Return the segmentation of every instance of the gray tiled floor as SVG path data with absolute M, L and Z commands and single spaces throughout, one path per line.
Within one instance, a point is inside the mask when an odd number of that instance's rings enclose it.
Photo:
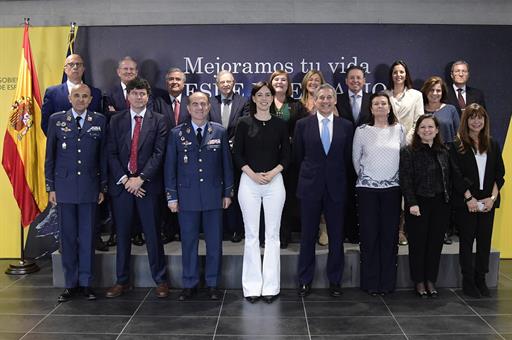
M 314 290 L 310 296 L 304 299 L 299 298 L 294 290 L 283 290 L 279 299 L 269 306 L 261 302 L 251 305 L 243 299 L 241 291 L 225 290 L 219 302 L 207 300 L 203 293 L 197 300 L 185 302 L 176 301 L 179 291 L 173 291 L 168 299 L 162 301 L 154 296 L 152 289 L 138 288 L 117 299 L 109 300 L 102 297 L 103 291 L 98 290 L 99 300 L 91 302 L 78 299 L 62 304 L 55 302 L 62 289 L 53 288 L 50 262 L 43 262 L 41 272 L 24 277 L 11 277 L 0 274 L 0 340 L 20 339 L 31 340 L 103 340 L 218 339 L 299 339 L 339 339 L 370 340 L 399 339 L 430 340 L 436 339 L 457 340 L 512 339 L 512 260 L 501 260 L 498 289 L 493 290 L 491 299 L 468 299 L 455 289 L 441 289 L 439 299 L 418 299 L 410 290 L 399 291 L 384 297 L 372 297 L 357 289 L 346 289 L 340 299 L 331 299 L 325 290 Z M 8 261 L 1 260 L 0 269 L 6 268 Z

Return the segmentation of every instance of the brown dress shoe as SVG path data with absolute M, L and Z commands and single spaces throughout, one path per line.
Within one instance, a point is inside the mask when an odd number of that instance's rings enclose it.
M 156 296 L 159 298 L 167 298 L 169 294 L 169 288 L 167 283 L 161 283 L 159 284 L 158 284 L 155 290 Z
M 107 290 L 106 295 L 107 298 L 113 298 L 117 297 L 130 290 L 130 286 L 129 285 L 125 285 L 115 284 L 114 286 Z

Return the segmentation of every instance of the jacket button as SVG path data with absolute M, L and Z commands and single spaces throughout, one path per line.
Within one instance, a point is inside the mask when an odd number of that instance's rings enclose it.
M 197 160 L 200 162 L 202 162 L 202 159 L 200 158 Z
M 79 175 L 80 177 L 81 173 L 80 170 L 79 172 L 78 170 L 77 175 Z
M 199 172 L 203 172 L 203 168 L 202 170 L 200 167 Z
M 77 152 L 80 153 L 81 153 L 81 149 L 78 149 Z
M 81 160 L 78 160 L 77 163 L 80 164 L 82 163 Z
M 205 180 L 202 178 L 201 177 L 200 182 L 203 182 Z

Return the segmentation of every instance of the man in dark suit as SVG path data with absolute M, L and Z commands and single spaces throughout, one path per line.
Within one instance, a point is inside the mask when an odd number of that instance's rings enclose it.
M 158 230 L 163 184 L 162 168 L 168 130 L 167 120 L 160 114 L 146 108 L 150 91 L 149 83 L 145 79 L 137 78 L 127 83 L 127 91 L 130 109 L 115 115 L 111 119 L 108 132 L 109 191 L 113 204 L 113 211 L 117 227 L 118 240 L 117 244 L 116 265 L 117 280 L 115 285 L 107 291 L 106 296 L 110 298 L 119 296 L 130 289 L 130 272 L 131 244 L 130 240 L 132 221 L 135 209 L 138 212 L 146 240 L 146 244 L 152 277 L 157 285 L 155 294 L 159 297 L 168 297 L 168 288 L 165 257 L 162 242 Z
M 315 270 L 315 245 L 321 214 L 325 216 L 329 241 L 329 251 L 326 270 L 330 285 L 330 295 L 334 297 L 341 297 L 341 284 L 344 265 L 343 228 L 346 203 L 347 181 L 347 172 L 351 166 L 352 159 L 351 154 L 352 148 L 353 128 L 351 123 L 342 118 L 334 116 L 336 101 L 336 91 L 330 84 L 321 84 L 315 93 L 314 97 L 317 114 L 299 120 L 296 125 L 294 140 L 294 154 L 300 169 L 297 190 L 297 196 L 300 200 L 302 230 L 298 269 L 299 287 L 299 296 L 307 296 L 310 292 Z
M 65 280 L 65 291 L 59 296 L 58 302 L 66 302 L 79 292 L 79 286 L 84 297 L 89 300 L 93 300 L 97 298 L 91 287 L 93 276 L 94 250 L 93 243 L 93 230 L 97 205 L 103 201 L 107 185 L 106 122 L 105 118 L 102 114 L 86 110 L 92 99 L 89 87 L 84 84 L 78 84 L 70 90 L 69 101 L 73 107 L 69 110 L 55 113 L 50 117 L 47 138 L 45 167 L 46 189 L 49 193 L 49 202 L 58 208 L 62 258 Z
M 82 83 L 82 79 L 85 69 L 83 60 L 80 55 L 74 54 L 70 54 L 66 59 L 64 66 L 64 71 L 67 77 L 66 83 L 59 84 L 48 88 L 45 93 L 42 108 L 42 115 L 41 128 L 46 135 L 48 128 L 48 120 L 51 115 L 56 112 L 69 110 L 71 107 L 68 97 L 69 97 L 70 89 L 74 86 Z M 102 112 L 102 97 L 101 92 L 99 89 L 89 86 L 92 97 L 88 109 L 92 111 Z
M 208 122 L 207 118 L 210 108 L 208 96 L 201 92 L 194 92 L 189 98 L 188 110 L 191 116 L 191 121 L 183 123 L 172 130 L 168 142 L 165 161 L 165 183 L 168 206 L 171 211 L 178 214 L 181 228 L 182 256 L 182 268 L 183 290 L 179 297 L 180 302 L 189 299 L 196 293 L 199 280 L 198 244 L 201 224 L 204 230 L 207 253 L 206 257 L 205 278 L 209 296 L 211 300 L 218 300 L 217 284 L 220 277 L 222 250 L 222 209 L 227 209 L 231 203 L 231 197 L 233 193 L 233 179 L 232 162 L 226 130 L 220 124 L 213 122 Z
M 210 121 L 221 124 L 227 131 L 228 138 L 231 145 L 233 140 L 237 123 L 239 118 L 245 115 L 246 99 L 233 91 L 236 83 L 233 75 L 230 71 L 223 70 L 218 73 L 216 82 L 220 95 L 210 98 Z M 243 220 L 239 205 L 235 194 L 234 196 L 233 203 L 224 213 L 224 232 L 230 236 L 232 242 L 236 243 L 241 242 L 243 235 Z M 240 169 L 234 167 L 235 179 L 235 190 L 237 190 L 241 173 Z
M 167 72 L 165 77 L 167 89 L 167 94 L 161 96 L 154 100 L 154 110 L 164 115 L 168 121 L 171 129 L 185 122 L 191 120 L 187 109 L 188 99 L 186 95 L 183 91 L 185 87 L 186 76 L 182 70 L 178 68 L 172 67 Z M 175 235 L 179 234 L 179 224 L 177 214 L 163 207 L 162 237 L 163 242 L 166 243 L 170 242 L 174 239 Z
M 467 83 L 469 79 L 469 64 L 463 60 L 458 60 L 453 63 L 451 67 L 451 75 L 452 85 L 447 87 L 447 93 L 446 102 L 455 106 L 460 116 L 463 109 L 468 105 L 472 103 L 477 103 L 485 108 L 485 100 L 483 92 L 481 90 L 467 86 Z
M 364 69 L 354 64 L 347 69 L 345 82 L 348 88 L 347 92 L 343 93 L 340 97 L 337 107 L 341 117 L 350 121 L 353 125 L 354 130 L 359 126 L 367 122 L 370 116 L 370 95 L 364 91 L 365 83 L 365 73 Z M 352 243 L 359 243 L 359 233 L 356 204 L 355 183 L 357 179 L 357 175 L 351 166 L 347 173 L 347 180 L 349 185 L 347 187 L 347 208 L 345 218 L 345 238 Z
M 127 56 L 119 61 L 117 70 L 117 74 L 120 80 L 119 84 L 110 90 L 108 95 L 105 98 L 105 113 L 109 122 L 111 117 L 115 113 L 129 109 L 129 103 L 127 97 L 126 84 L 137 77 L 138 73 L 137 63 L 131 57 Z M 132 243 L 138 246 L 142 246 L 145 242 L 142 235 L 142 229 L 140 223 L 140 219 L 136 213 L 134 218 Z M 112 227 L 112 231 L 109 239 L 106 244 L 109 246 L 115 246 L 117 242 L 115 231 L 115 223 Z
M 64 71 L 67 77 L 67 81 L 61 84 L 49 87 L 45 93 L 42 108 L 42 114 L 41 127 L 44 133 L 47 134 L 49 116 L 56 112 L 69 110 L 72 106 L 69 100 L 69 94 L 72 88 L 77 85 L 82 83 L 82 79 L 85 69 L 83 60 L 80 55 L 74 54 L 70 54 L 66 59 L 64 66 Z M 90 90 L 91 98 L 88 105 L 89 110 L 97 112 L 102 112 L 102 96 L 100 90 L 91 86 L 88 86 Z M 97 221 L 95 228 L 95 249 L 102 251 L 108 251 L 108 246 L 101 240 L 101 227 Z

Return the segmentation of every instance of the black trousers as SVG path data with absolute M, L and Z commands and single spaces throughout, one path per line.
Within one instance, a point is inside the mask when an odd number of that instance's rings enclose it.
M 459 233 L 459 260 L 463 276 L 467 279 L 473 280 L 474 276 L 483 277 L 489 270 L 489 260 L 494 216 L 495 210 L 494 208 L 489 212 L 470 213 L 466 207 L 461 207 L 456 213 L 457 223 L 460 228 Z M 476 251 L 474 263 L 473 260 L 473 243 L 476 238 Z
M 418 203 L 420 210 L 420 216 L 415 216 L 411 215 L 407 207 L 404 212 L 408 229 L 409 251 L 409 260 L 411 279 L 416 283 L 429 281 L 436 282 L 438 274 L 440 258 L 443 245 L 444 234 L 450 222 L 451 209 L 449 204 L 445 202 L 444 195 L 440 194 L 433 197 L 425 197 L 417 196 Z
M 401 191 L 399 187 L 395 187 L 387 189 L 381 189 L 361 188 L 356 188 L 358 200 L 358 212 L 360 231 L 361 268 L 360 287 L 364 290 L 378 292 L 391 292 L 395 289 L 397 272 L 398 230 L 401 207 Z

